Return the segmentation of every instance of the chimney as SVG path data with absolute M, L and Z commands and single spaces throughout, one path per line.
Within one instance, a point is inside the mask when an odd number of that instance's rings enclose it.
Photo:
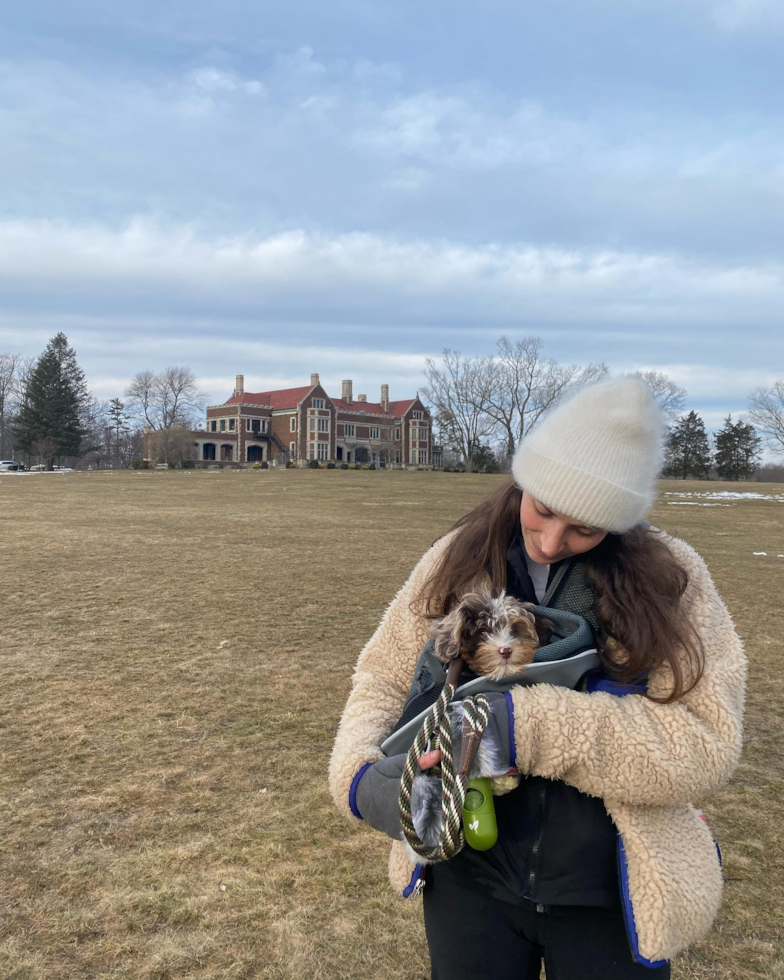
M 310 382 L 312 387 L 318 385 L 319 385 L 319 373 L 312 373 Z
M 385 413 L 389 413 L 389 386 L 385 384 L 381 386 L 381 405 L 382 409 Z
M 353 401 L 352 388 L 353 384 L 352 380 L 342 380 L 342 400 L 351 405 Z
M 244 393 L 244 375 L 238 374 L 235 379 L 235 385 L 234 396 L 239 395 Z
M 359 394 L 357 397 L 357 401 L 360 402 L 366 402 L 367 398 L 366 394 Z

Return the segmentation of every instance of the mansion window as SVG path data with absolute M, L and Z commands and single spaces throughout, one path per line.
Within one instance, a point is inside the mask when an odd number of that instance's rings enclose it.
M 297 429 L 297 420 L 296 416 L 292 416 L 290 420 L 290 431 L 294 433 Z
M 396 464 L 400 464 L 400 451 L 396 450 L 395 456 L 395 460 Z
M 314 398 L 311 403 L 311 407 L 315 409 L 325 409 L 325 400 L 322 398 Z
M 411 457 L 410 462 L 415 465 L 417 461 L 417 451 L 415 450 L 411 450 Z
M 369 435 L 370 439 L 380 439 L 380 427 L 376 426 L 369 426 L 370 435 Z
M 415 420 L 422 420 L 424 417 L 424 413 L 421 411 L 414 411 L 412 414 L 412 418 Z
M 290 455 L 292 458 L 296 456 L 296 442 L 290 442 L 290 447 L 289 451 Z
M 223 418 L 220 421 L 220 431 L 225 431 L 226 429 L 226 422 Z
M 344 435 L 347 437 L 355 437 L 356 428 L 354 424 L 344 424 Z
M 419 464 L 427 464 L 427 450 L 419 450 Z
M 329 459 L 329 445 L 323 441 L 318 444 L 318 460 L 325 460 Z
M 235 419 L 230 419 L 229 422 L 229 430 L 233 431 L 234 429 L 235 431 Z
M 311 432 L 315 432 L 316 422 L 316 421 L 315 417 L 311 417 L 309 421 L 309 428 Z
M 396 441 L 400 439 L 400 430 L 399 428 L 395 428 L 394 433 L 394 438 Z M 398 461 L 399 463 L 399 458 Z
M 318 418 L 318 432 L 329 432 L 329 428 L 330 418 Z
M 211 420 L 210 425 L 210 431 L 212 432 L 216 432 L 217 430 L 217 425 L 216 420 Z

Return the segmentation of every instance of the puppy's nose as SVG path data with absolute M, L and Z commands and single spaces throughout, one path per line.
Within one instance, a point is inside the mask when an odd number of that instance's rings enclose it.
M 510 656 L 513 650 L 509 647 L 499 647 L 499 654 L 507 660 Z

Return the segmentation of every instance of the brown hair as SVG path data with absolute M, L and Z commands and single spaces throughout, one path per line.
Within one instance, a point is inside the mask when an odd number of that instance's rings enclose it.
M 681 698 L 698 683 L 704 668 L 704 651 L 697 629 L 684 619 L 679 603 L 688 585 L 688 574 L 674 556 L 657 530 L 640 524 L 621 534 L 608 533 L 601 543 L 585 554 L 587 577 L 599 596 L 596 611 L 605 639 L 599 638 L 598 651 L 604 667 L 613 678 L 626 684 L 638 681 L 650 671 L 666 665 L 672 673 L 672 690 L 667 698 L 648 698 L 666 704 Z M 506 587 L 506 553 L 510 538 L 519 525 L 522 490 L 513 483 L 501 487 L 451 527 L 456 532 L 413 603 L 427 618 L 434 619 L 446 615 L 459 603 L 462 596 L 490 566 L 493 586 L 496 591 Z M 612 656 L 620 648 L 624 656 L 622 662 Z

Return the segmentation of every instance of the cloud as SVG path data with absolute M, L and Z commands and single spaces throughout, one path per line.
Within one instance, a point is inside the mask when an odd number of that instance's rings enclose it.
M 198 88 L 210 93 L 217 92 L 234 92 L 239 91 L 254 95 L 262 95 L 265 91 L 265 86 L 256 79 L 243 79 L 234 73 L 225 71 L 212 67 L 206 67 L 192 70 L 186 74 L 186 80 L 190 81 Z
M 294 227 L 348 234 L 358 228 L 385 236 L 434 240 L 444 235 L 474 246 L 490 240 L 512 245 L 521 238 L 540 245 L 726 256 L 736 262 L 778 255 L 780 222 L 784 215 L 784 143 L 778 122 L 760 112 L 705 115 L 684 109 L 662 112 L 596 103 L 577 111 L 547 95 L 519 97 L 479 83 L 418 85 L 399 68 L 365 58 L 319 59 L 311 46 L 301 46 L 239 69 L 204 57 L 188 69 L 148 73 L 135 78 L 94 76 L 71 65 L 37 62 L 0 64 L 5 103 L 0 112 L 6 151 L 0 160 L 7 216 L 118 224 L 138 212 L 231 234 Z
M 700 261 L 676 255 L 488 243 L 477 247 L 454 242 L 407 239 L 356 232 L 329 236 L 296 228 L 270 235 L 206 236 L 193 226 L 164 225 L 139 217 L 117 229 L 105 225 L 17 221 L 0 223 L 0 277 L 8 302 L 28 307 L 52 302 L 115 308 L 130 300 L 136 310 L 177 307 L 185 314 L 207 304 L 229 316 L 253 310 L 329 320 L 340 310 L 371 318 L 384 309 L 386 317 L 405 318 L 418 311 L 448 319 L 455 309 L 492 319 L 535 314 L 557 323 L 586 317 L 629 328 L 646 323 L 716 325 L 753 317 L 758 324 L 776 324 L 784 297 L 784 283 L 779 265 L 745 265 Z

